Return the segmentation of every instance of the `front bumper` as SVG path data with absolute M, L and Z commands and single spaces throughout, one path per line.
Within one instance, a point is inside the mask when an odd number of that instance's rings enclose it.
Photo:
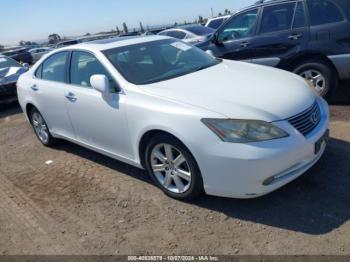
M 315 129 L 306 137 L 301 134 L 292 126 L 286 121 L 280 121 L 273 123 L 289 133 L 290 137 L 258 143 L 238 144 L 221 142 L 202 150 L 196 157 L 202 173 L 204 183 L 204 187 L 207 194 L 226 197 L 241 198 L 252 198 L 261 196 L 269 193 L 283 186 L 297 178 L 303 174 L 315 164 L 322 156 L 327 145 L 323 143 L 320 150 L 315 155 L 315 145 L 323 135 L 327 132 L 329 123 L 329 113 L 327 103 L 322 99 L 318 97 L 318 101 L 321 111 L 321 121 Z M 276 178 L 272 181 L 268 180 L 272 177 Z

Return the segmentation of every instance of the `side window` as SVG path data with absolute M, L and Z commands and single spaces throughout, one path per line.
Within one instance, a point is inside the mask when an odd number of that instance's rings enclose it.
M 332 1 L 328 0 L 307 0 L 310 17 L 310 24 L 313 25 L 319 25 L 331 23 L 340 22 L 344 20 L 342 13 L 336 5 Z
M 168 36 L 179 39 L 184 39 L 186 37 L 186 33 L 185 33 L 181 31 L 169 31 L 168 34 Z
M 294 20 L 293 24 L 293 28 L 301 28 L 306 26 L 305 12 L 303 2 L 298 2 L 295 11 Z
M 89 53 L 85 52 L 78 51 L 74 51 L 72 55 L 71 62 L 70 83 L 76 85 L 89 88 L 91 87 L 90 80 L 91 76 L 97 74 L 101 74 L 106 76 L 109 78 L 111 86 L 111 91 L 114 92 L 116 91 L 116 84 L 114 80 L 103 66 L 97 59 L 95 56 Z
M 258 9 L 254 9 L 238 15 L 233 17 L 224 27 L 219 34 L 218 39 L 219 42 L 223 42 L 242 38 L 247 37 L 254 35 L 254 31 L 257 19 Z
M 168 34 L 167 30 L 166 32 L 160 32 L 159 35 L 165 36 L 169 35 Z
M 267 33 L 286 30 L 291 29 L 294 12 L 295 7 L 295 3 L 285 3 L 287 4 L 282 4 L 264 7 L 263 12 L 261 24 L 260 33 Z
M 68 52 L 62 52 L 53 55 L 46 60 L 45 61 L 42 65 L 42 79 L 45 80 L 60 82 L 64 83 L 65 79 L 66 63 L 68 55 Z
M 40 65 L 38 69 L 37 69 L 35 73 L 35 77 L 39 79 L 42 79 L 42 67 L 44 66 Z

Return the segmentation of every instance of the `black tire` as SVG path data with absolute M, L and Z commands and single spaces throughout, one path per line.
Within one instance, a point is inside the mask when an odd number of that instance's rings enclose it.
M 41 114 L 36 108 L 32 108 L 29 113 L 29 116 L 30 122 L 34 131 L 34 132 L 38 139 L 44 146 L 51 147 L 56 144 L 58 140 L 53 137 L 50 132 L 47 125 L 45 120 Z M 47 128 L 47 140 L 44 140 L 40 137 L 35 128 L 33 119 L 35 114 L 38 114 L 42 119 Z
M 169 135 L 165 134 L 161 134 L 152 138 L 149 142 L 146 148 L 145 153 L 145 159 L 146 169 L 156 185 L 167 195 L 175 199 L 183 201 L 189 201 L 194 199 L 200 196 L 204 191 L 203 186 L 203 182 L 201 174 L 196 161 L 189 150 L 177 139 Z M 186 164 L 191 174 L 191 182 L 189 183 L 189 187 L 185 192 L 181 193 L 175 193 L 169 190 L 163 186 L 157 178 L 153 171 L 152 166 L 152 151 L 158 146 L 163 144 L 170 145 L 175 148 L 183 155 L 186 160 Z M 173 179 L 173 183 L 175 182 Z
M 309 70 L 314 70 L 321 73 L 325 80 L 325 86 L 323 90 L 319 92 L 316 90 L 319 95 L 327 99 L 328 99 L 333 95 L 336 90 L 338 86 L 338 77 L 336 71 L 329 65 L 325 62 L 321 60 L 308 60 L 298 65 L 294 68 L 293 72 L 301 76 L 302 76 L 303 72 L 305 72 Z

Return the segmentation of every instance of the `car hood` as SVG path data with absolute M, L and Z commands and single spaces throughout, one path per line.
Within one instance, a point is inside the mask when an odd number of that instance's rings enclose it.
M 303 111 L 309 107 L 315 102 L 316 96 L 303 79 L 298 76 L 288 72 L 268 67 L 239 62 L 229 61 L 225 60 L 217 65 L 191 74 L 165 81 L 148 85 L 142 86 L 144 91 L 154 95 L 184 103 L 218 113 L 225 117 L 233 119 L 247 119 L 262 120 L 271 122 L 286 119 Z
M 0 84 L 4 84 L 16 82 L 21 74 L 23 74 L 26 70 L 25 68 L 21 67 L 8 67 L 4 68 L 0 68 Z

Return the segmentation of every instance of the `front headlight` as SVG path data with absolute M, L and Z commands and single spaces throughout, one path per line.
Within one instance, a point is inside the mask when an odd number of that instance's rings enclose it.
M 264 121 L 254 120 L 244 120 L 222 119 L 202 119 L 201 121 L 210 129 L 221 139 L 226 142 L 237 143 L 244 143 L 264 141 L 287 137 L 289 136 L 289 134 L 272 124 Z

